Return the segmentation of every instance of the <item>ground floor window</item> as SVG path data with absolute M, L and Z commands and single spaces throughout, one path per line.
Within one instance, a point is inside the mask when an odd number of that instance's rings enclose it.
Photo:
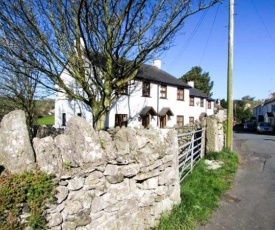
M 177 117 L 177 123 L 178 127 L 183 127 L 184 125 L 184 116 L 180 115 L 178 116 Z
M 190 125 L 194 124 L 194 117 L 189 117 L 189 123 Z
M 115 114 L 115 127 L 119 126 L 120 127 L 124 126 L 127 127 L 127 121 L 128 117 L 127 114 Z

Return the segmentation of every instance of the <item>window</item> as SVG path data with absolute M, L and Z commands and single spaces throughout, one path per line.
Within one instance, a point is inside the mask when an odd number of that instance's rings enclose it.
M 178 89 L 177 94 L 177 100 L 184 100 L 184 89 Z
M 204 107 L 204 99 L 202 98 L 200 98 L 200 107 Z
M 115 114 L 115 127 L 119 126 L 120 127 L 124 126 L 127 127 L 127 114 Z
M 62 126 L 66 126 L 66 113 L 62 113 Z
M 166 99 L 167 97 L 167 86 L 163 85 L 161 85 L 160 88 L 160 98 Z
M 194 106 L 194 97 L 190 97 L 189 105 L 192 106 Z
M 211 101 L 208 101 L 208 109 L 211 109 Z
M 194 117 L 189 117 L 189 124 L 194 124 Z
M 124 95 L 128 95 L 128 84 L 127 84 L 123 86 L 117 91 L 118 93 L 119 94 Z
M 142 96 L 145 97 L 150 97 L 150 83 L 148 82 L 143 82 L 142 91 Z
M 180 115 L 181 116 L 177 116 L 177 124 L 179 127 L 183 127 L 184 125 L 184 116 Z

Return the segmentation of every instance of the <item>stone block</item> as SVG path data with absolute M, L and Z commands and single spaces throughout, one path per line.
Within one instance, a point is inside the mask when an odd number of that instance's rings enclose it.
M 31 144 L 26 123 L 26 117 L 24 111 L 20 110 L 16 110 L 9 113 L 4 116 L 1 122 L 0 129 L 0 165 L 3 165 L 9 172 L 14 173 L 22 173 L 25 171 L 32 171 L 35 167 L 35 159 L 33 150 Z

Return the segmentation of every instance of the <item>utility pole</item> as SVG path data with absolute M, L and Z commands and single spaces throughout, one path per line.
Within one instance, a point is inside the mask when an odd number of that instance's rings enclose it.
M 231 150 L 232 150 L 233 130 L 233 109 L 232 88 L 232 82 L 233 62 L 233 50 L 234 20 L 234 0 L 230 0 L 229 13 L 229 28 L 228 33 L 229 31 L 228 44 L 228 61 L 227 82 L 227 100 L 228 104 L 227 113 L 227 130 L 226 143 L 226 147 Z

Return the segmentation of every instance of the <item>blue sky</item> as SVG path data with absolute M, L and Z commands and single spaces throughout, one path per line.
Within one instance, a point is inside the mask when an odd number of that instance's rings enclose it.
M 233 81 L 233 99 L 240 99 L 244 96 L 248 95 L 260 99 L 266 99 L 271 92 L 275 92 L 275 10 L 275 0 L 235 0 L 234 39 Z M 210 78 L 214 81 L 213 94 L 213 98 L 223 99 L 227 97 L 227 66 L 228 44 L 228 30 L 229 0 L 225 0 L 222 4 L 216 5 L 205 12 L 201 12 L 188 18 L 184 27 L 176 37 L 174 42 L 174 46 L 160 56 L 162 63 L 162 69 L 176 77 L 180 77 L 194 66 L 201 66 L 204 72 L 209 72 Z

